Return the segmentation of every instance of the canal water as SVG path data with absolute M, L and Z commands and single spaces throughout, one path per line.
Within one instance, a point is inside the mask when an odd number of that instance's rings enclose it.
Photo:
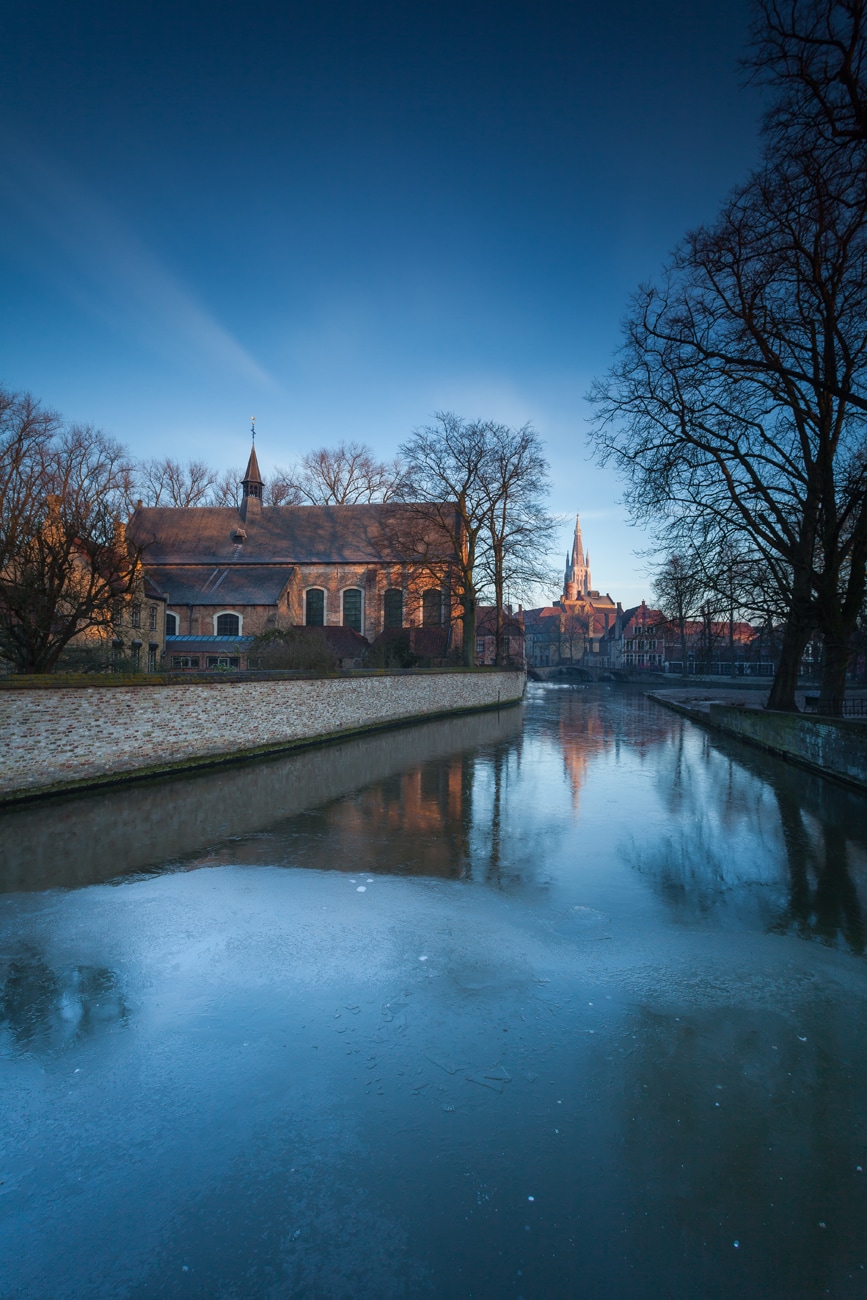
M 867 805 L 861 796 L 707 733 L 634 692 L 530 686 L 524 707 L 407 728 L 295 756 L 21 809 L 0 820 L 0 1293 L 12 1297 L 302 1297 L 310 1300 L 635 1297 L 867 1297 Z

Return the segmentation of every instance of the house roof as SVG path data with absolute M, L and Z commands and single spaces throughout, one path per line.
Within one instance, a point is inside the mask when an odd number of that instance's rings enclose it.
M 267 565 L 209 565 L 148 566 L 150 580 L 167 595 L 170 605 L 190 604 L 221 607 L 229 605 L 276 605 L 291 575 L 287 568 Z
M 397 563 L 422 557 L 449 560 L 450 550 L 438 530 L 412 505 L 365 504 L 332 506 L 267 506 L 243 521 L 234 507 L 145 507 L 135 510 L 128 525 L 128 534 L 143 551 L 142 560 L 151 574 L 155 565 L 194 564 L 231 565 L 361 563 Z
M 144 593 L 147 599 L 164 601 L 167 599 L 165 594 L 151 579 L 147 574 L 144 579 Z

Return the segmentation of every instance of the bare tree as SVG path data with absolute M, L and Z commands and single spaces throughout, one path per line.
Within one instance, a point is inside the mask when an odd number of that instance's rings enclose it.
M 716 224 L 689 234 L 677 252 L 661 287 L 642 287 L 634 301 L 619 362 L 591 394 L 597 404 L 596 445 L 603 460 L 612 456 L 627 476 L 632 514 L 688 534 L 693 525 L 705 536 L 740 538 L 772 576 L 788 614 L 780 661 L 769 706 L 792 710 L 801 654 L 818 619 L 844 627 L 850 606 L 840 607 L 841 587 L 848 583 L 856 612 L 865 579 L 860 547 L 867 544 L 867 511 L 863 483 L 867 366 L 867 194 L 837 202 L 823 170 L 802 159 L 762 171 L 733 195 Z M 840 694 L 839 663 L 829 673 L 822 691 Z
M 456 598 L 460 608 L 463 634 L 462 654 L 464 665 L 474 664 L 477 603 L 477 564 L 485 539 L 487 504 L 483 477 L 489 450 L 488 429 L 482 422 L 470 423 L 451 412 L 437 412 L 434 424 L 417 429 L 400 450 L 407 468 L 403 494 L 412 504 L 419 534 L 436 539 L 435 550 L 438 555 L 449 552 L 453 557 L 457 580 Z
M 378 460 L 372 450 L 363 443 L 342 441 L 335 449 L 321 448 L 305 455 L 295 468 L 275 470 L 275 482 L 279 482 L 287 504 L 307 504 L 332 505 L 386 502 L 400 499 L 404 483 L 404 470 L 398 458 L 388 462 Z
M 843 692 L 850 639 L 863 601 L 867 563 L 867 469 L 864 452 L 867 423 L 867 141 L 864 130 L 865 78 L 865 0 L 759 0 L 749 67 L 773 91 L 765 125 L 767 146 L 762 168 L 730 198 L 717 222 L 688 235 L 673 258 L 661 287 L 642 287 L 634 301 L 621 360 L 594 392 L 598 404 L 597 444 L 601 457 L 613 456 L 627 475 L 632 511 L 648 521 L 663 519 L 663 534 L 690 538 L 693 524 L 700 535 L 733 540 L 762 567 L 761 586 L 774 588 L 786 617 L 778 669 L 769 706 L 791 710 L 802 652 L 816 626 L 825 633 L 823 699 Z
M 288 472 L 278 467 L 266 481 L 264 495 L 264 503 L 269 506 L 287 506 L 304 504 L 304 499 L 302 493 Z
M 700 617 L 706 592 L 706 585 L 702 567 L 695 557 L 675 553 L 668 556 L 656 569 L 653 576 L 653 590 L 655 602 L 664 618 L 665 624 L 675 630 L 680 640 L 682 673 L 685 678 L 688 674 L 688 647 L 689 625 Z
M 801 145 L 813 151 L 818 144 L 836 149 L 867 144 L 867 58 L 864 51 L 867 32 L 867 3 L 863 0 L 757 0 L 750 53 L 744 63 L 754 80 L 771 88 L 774 96 L 765 121 L 765 130 L 775 147 L 790 150 Z
M 570 664 L 574 664 L 576 646 L 580 646 L 581 653 L 579 657 L 583 657 L 590 634 L 590 613 L 586 608 L 576 609 L 564 608 L 560 610 L 558 621 L 558 633 L 559 637 L 558 656 L 561 663 L 564 659 L 563 647 L 567 645 Z
M 135 466 L 129 491 L 146 506 L 152 507 L 163 506 L 182 508 L 210 504 L 218 482 L 218 473 L 201 460 L 189 460 L 184 465 L 170 457 L 162 459 L 150 459 Z
M 45 456 L 62 427 L 61 416 L 45 407 L 29 394 L 16 392 L 0 387 L 0 574 L 4 573 L 27 542 L 34 528 L 34 522 L 42 507 L 45 488 L 42 468 Z
M 538 432 L 529 423 L 517 429 L 490 422 L 483 426 L 488 445 L 481 472 L 486 538 L 482 553 L 482 568 L 494 599 L 496 623 L 496 665 L 504 663 L 504 611 L 507 591 L 521 597 L 535 586 L 547 583 L 551 577 L 546 555 L 557 524 L 546 508 L 550 489 L 549 468 Z
M 128 546 L 121 522 L 129 461 L 124 448 L 101 432 L 88 427 L 66 426 L 27 396 L 5 394 L 0 403 L 4 420 L 0 450 L 0 481 L 3 493 L 0 547 L 0 654 L 20 672 L 49 672 L 74 636 L 92 629 L 111 629 L 118 601 L 131 593 L 140 579 L 139 556 Z

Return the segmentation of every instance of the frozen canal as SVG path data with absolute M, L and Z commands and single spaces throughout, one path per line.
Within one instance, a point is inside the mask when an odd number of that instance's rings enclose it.
M 530 687 L 525 708 L 396 731 L 285 759 L 20 810 L 0 821 L 0 1295 L 31 1298 L 174 1297 L 449 1300 L 867 1296 L 867 804 L 863 798 L 704 732 L 635 693 Z

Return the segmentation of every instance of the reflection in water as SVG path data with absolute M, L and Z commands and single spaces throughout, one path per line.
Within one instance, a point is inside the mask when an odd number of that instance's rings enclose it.
M 864 892 L 867 881 L 867 841 L 863 796 L 748 748 L 702 733 L 699 741 L 695 728 L 685 723 L 665 743 L 656 746 L 656 787 L 670 818 L 666 833 L 631 831 L 627 840 L 626 859 L 650 880 L 681 923 L 693 924 L 715 918 L 716 923 L 755 925 L 778 933 L 793 933 L 861 953 L 865 952 Z
M 79 886 L 113 879 L 125 874 L 212 855 L 215 861 L 232 855 L 231 841 L 261 834 L 304 811 L 384 779 L 402 781 L 407 770 L 434 760 L 520 735 L 523 709 L 515 706 L 499 711 L 430 722 L 275 758 L 189 775 L 164 778 L 148 784 L 25 806 L 0 817 L 0 892 Z M 419 807 L 430 799 L 419 791 Z M 451 865 L 443 873 L 454 875 Z M 340 866 L 339 858 L 327 865 Z
M 421 725 L 273 760 L 20 810 L 0 820 L 0 856 L 5 890 L 80 885 L 148 869 L 267 863 L 324 870 L 465 879 L 509 889 L 546 877 L 545 855 L 533 851 L 526 838 L 548 833 L 543 809 L 558 798 L 547 774 L 541 797 L 528 803 L 527 791 L 548 754 L 554 756 L 570 795 L 572 832 L 589 852 L 586 827 L 598 819 L 600 795 L 615 809 L 593 851 L 620 842 L 625 859 L 650 885 L 680 924 L 719 924 L 795 934 L 865 952 L 864 885 L 867 869 L 863 797 L 740 745 L 715 738 L 638 694 L 580 688 L 532 693 L 532 716 L 525 730 L 521 708 Z M 639 771 L 653 783 L 657 807 L 640 810 L 633 800 Z M 593 776 L 596 803 L 583 807 L 578 796 Z
M 629 691 L 555 691 L 530 690 L 526 709 L 415 727 L 280 760 L 20 811 L 0 824 L 7 894 L 0 899 L 0 1197 L 0 1244 L 6 1292 L 22 1297 L 161 1296 L 502 1297 L 616 1296 L 862 1300 L 867 1199 L 867 967 L 864 962 L 865 799 L 709 733 Z
M 269 860 L 282 860 L 308 868 L 430 876 L 454 879 L 467 875 L 469 858 L 467 838 L 472 815 L 473 755 L 462 753 L 440 760 L 430 761 L 368 786 L 357 793 L 308 811 L 273 833 L 283 837 L 283 852 L 272 842 L 262 847 L 262 852 Z M 231 858 L 234 850 L 226 847 L 221 856 Z
M 0 1046 L 6 1039 L 7 1047 L 38 1054 L 54 1053 L 125 1020 L 128 1013 L 115 973 L 103 967 L 77 966 L 54 969 L 34 949 L 27 949 L 6 963 L 0 991 Z
M 827 816 L 813 820 L 812 834 L 807 826 L 799 792 L 779 784 L 775 790 L 790 874 L 789 907 L 773 927 L 781 932 L 792 931 L 805 937 L 814 936 L 833 946 L 840 935 L 854 952 L 863 953 L 865 945 L 864 910 L 849 869 L 850 843 L 839 822 Z

